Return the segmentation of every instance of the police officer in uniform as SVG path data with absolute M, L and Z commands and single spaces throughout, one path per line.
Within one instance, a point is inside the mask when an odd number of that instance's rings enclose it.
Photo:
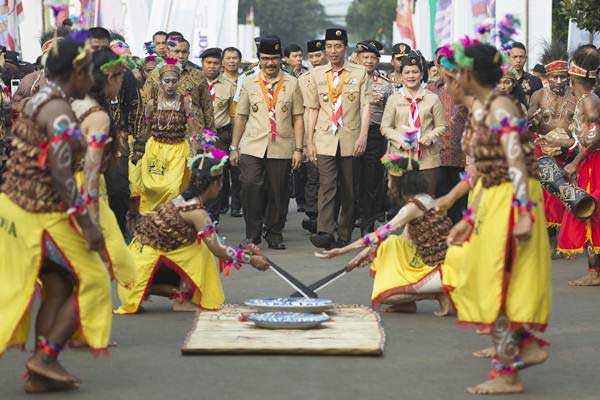
M 318 202 L 318 225 L 316 234 L 311 235 L 311 241 L 316 247 L 327 248 L 344 245 L 350 241 L 354 223 L 354 212 L 355 158 L 363 154 L 366 146 L 370 116 L 370 87 L 368 75 L 364 67 L 346 61 L 347 35 L 345 30 L 335 28 L 326 30 L 325 41 L 325 50 L 330 63 L 315 68 L 311 71 L 310 86 L 305 99 L 309 124 L 307 139 L 307 150 L 310 160 L 318 164 L 320 184 Z M 335 219 L 335 199 L 338 192 L 337 181 L 340 180 L 341 202 L 338 231 L 338 240 L 334 241 Z
M 230 80 L 221 72 L 222 60 L 222 52 L 220 48 L 208 48 L 201 55 L 203 72 L 206 76 L 214 112 L 215 128 L 218 135 L 217 147 L 227 152 L 231 144 L 232 136 L 232 122 L 230 113 L 236 88 L 235 83 Z M 218 220 L 218 215 L 227 213 L 229 205 L 230 186 L 239 185 L 239 171 L 238 167 L 225 167 L 223 177 L 223 186 L 219 197 L 215 202 L 210 209 L 211 214 Z M 235 198 L 235 190 L 231 190 L 232 194 L 231 205 L 232 209 L 241 209 L 239 194 L 239 189 Z
M 395 43 L 392 48 L 392 60 L 391 62 L 394 70 L 388 77 L 391 83 L 393 83 L 395 91 L 398 92 L 402 86 L 401 75 L 401 59 L 406 56 L 411 52 L 411 48 L 408 44 L 404 43 Z
M 387 78 L 379 73 L 377 69 L 379 62 L 380 54 L 374 43 L 365 41 L 357 43 L 358 62 L 366 68 L 371 84 L 372 93 L 370 106 L 371 114 L 365 153 L 359 159 L 359 184 L 358 199 L 361 224 L 360 222 L 361 235 L 374 231 L 374 222 L 384 211 L 384 169 L 380 161 L 387 149 L 387 142 L 380 130 L 381 120 L 387 99 L 394 93 L 393 87 Z
M 306 171 L 305 196 L 305 212 L 307 217 L 302 222 L 302 227 L 306 230 L 312 233 L 317 233 L 318 198 L 319 182 L 319 173 L 316 164 L 309 160 L 305 160 L 308 161 L 303 163 Z M 323 40 L 312 40 L 307 43 L 307 57 L 309 62 L 313 68 L 327 64 L 327 58 L 324 51 L 325 43 Z M 307 96 L 306 92 L 310 86 L 310 80 L 311 74 L 306 72 L 299 77 L 299 83 L 303 97 Z M 305 113 L 304 119 L 305 129 L 307 133 L 308 123 L 308 113 Z
M 302 162 L 304 129 L 303 124 L 303 101 L 297 79 L 281 71 L 281 44 L 279 39 L 262 38 L 258 47 L 258 56 L 261 69 L 257 76 L 248 78 L 244 81 L 237 107 L 237 113 L 234 125 L 234 133 L 230 150 L 231 164 L 240 166 L 241 195 L 246 225 L 246 238 L 251 240 L 256 244 L 260 243 L 263 224 L 265 228 L 265 238 L 270 248 L 281 250 L 285 249 L 282 232 L 285 224 L 289 199 L 288 178 L 290 167 L 298 168 Z

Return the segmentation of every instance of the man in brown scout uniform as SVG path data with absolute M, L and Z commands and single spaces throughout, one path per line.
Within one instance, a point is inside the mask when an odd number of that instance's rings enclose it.
M 319 172 L 316 164 L 309 159 L 305 164 L 306 173 L 305 196 L 305 211 L 307 218 L 302 221 L 302 227 L 312 233 L 317 233 L 318 198 L 319 182 Z M 328 60 L 325 54 L 325 44 L 324 40 L 312 40 L 307 43 L 307 57 L 309 62 L 313 68 L 327 64 Z M 310 86 L 310 72 L 306 72 L 298 78 L 300 88 L 304 99 L 307 95 L 307 91 Z M 304 114 L 305 134 L 308 129 L 308 113 Z M 305 144 L 306 142 L 306 133 L 305 135 Z
M 246 238 L 251 240 L 256 244 L 260 243 L 263 223 L 266 229 L 265 237 L 270 248 L 281 250 L 285 249 L 282 233 L 286 220 L 289 198 L 288 177 L 291 165 L 295 170 L 301 165 L 303 149 L 303 102 L 297 79 L 281 71 L 281 44 L 278 38 L 263 38 L 258 46 L 258 57 L 261 68 L 260 73 L 245 80 L 242 87 L 234 125 L 234 133 L 230 150 L 231 164 L 240 166 L 241 195 L 246 225 Z
M 371 115 L 365 152 L 359 159 L 359 191 L 358 196 L 361 236 L 373 231 L 376 218 L 384 212 L 385 193 L 384 188 L 384 169 L 380 160 L 386 152 L 387 142 L 380 130 L 381 121 L 384 109 L 388 99 L 394 92 L 393 87 L 385 76 L 381 75 L 377 69 L 379 64 L 380 54 L 375 44 L 369 41 L 364 41 L 357 44 L 357 61 L 366 68 L 371 84 L 372 93 L 370 107 Z
M 222 150 L 228 151 L 231 144 L 232 136 L 232 121 L 230 113 L 236 89 L 235 83 L 230 80 L 221 72 L 222 60 L 222 52 L 220 48 L 208 48 L 201 55 L 203 72 L 206 76 L 210 95 L 214 111 L 214 122 L 216 131 L 219 139 L 215 145 Z M 209 210 L 214 219 L 218 220 L 219 214 L 226 214 L 229 208 L 229 199 L 230 187 L 236 183 L 239 185 L 239 168 L 226 166 L 223 172 L 223 184 L 220 195 L 211 206 Z M 237 198 L 232 198 L 232 208 L 239 210 L 241 207 L 239 195 Z M 230 175 L 232 183 L 230 185 Z
M 318 205 L 318 222 L 317 233 L 311 236 L 311 241 L 316 247 L 330 248 L 334 245 L 344 245 L 350 241 L 354 223 L 354 212 L 355 158 L 363 155 L 366 145 L 370 115 L 370 87 L 366 69 L 362 66 L 346 62 L 347 34 L 345 30 L 335 28 L 326 30 L 325 41 L 325 50 L 330 63 L 314 68 L 311 72 L 311 83 L 305 99 L 305 105 L 309 114 L 309 125 L 307 139 L 307 150 L 310 160 L 318 164 L 320 183 Z M 334 244 L 335 214 L 335 202 L 338 178 L 340 180 L 341 204 L 338 232 L 339 238 L 338 242 Z
M 206 79 L 203 73 L 197 69 L 189 67 L 187 63 L 189 55 L 189 42 L 185 39 L 181 37 L 177 37 L 168 42 L 169 48 L 169 56 L 176 59 L 183 66 L 183 70 L 178 88 L 178 93 L 183 94 L 190 93 L 192 97 L 192 102 L 196 113 L 195 118 L 198 130 L 209 129 L 214 130 L 214 118 L 212 102 L 210 96 Z M 158 93 L 160 82 L 159 70 L 155 69 L 148 77 L 142 90 L 142 94 L 145 104 Z

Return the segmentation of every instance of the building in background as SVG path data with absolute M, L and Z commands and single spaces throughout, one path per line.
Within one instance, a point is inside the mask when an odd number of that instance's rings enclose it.
M 346 17 L 349 7 L 353 0 L 321 0 L 322 5 L 323 4 L 327 18 L 333 25 L 342 27 L 346 26 Z

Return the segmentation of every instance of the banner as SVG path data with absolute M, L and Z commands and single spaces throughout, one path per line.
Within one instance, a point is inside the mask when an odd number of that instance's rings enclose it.
M 431 25 L 432 37 L 431 35 L 432 53 L 433 55 L 436 49 L 446 43 L 450 43 L 452 40 L 452 23 L 453 19 L 452 0 L 430 0 Z
M 209 0 L 196 0 L 196 16 L 193 21 L 195 22 L 191 41 L 192 47 L 190 53 L 190 57 L 194 62 L 198 62 L 200 55 L 205 49 L 215 47 L 223 48 L 233 46 L 237 46 L 238 15 L 238 0 L 223 0 L 219 1 Z
M 395 24 L 396 30 L 398 35 L 394 35 L 394 42 L 407 41 L 414 49 L 416 45 L 415 35 L 412 21 L 414 1 L 412 0 L 398 0 L 397 7 L 397 12 Z
M 101 0 L 80 0 L 80 5 L 81 13 L 86 22 L 85 25 L 86 28 L 90 28 L 99 25 L 97 24 L 96 11 L 97 1 Z

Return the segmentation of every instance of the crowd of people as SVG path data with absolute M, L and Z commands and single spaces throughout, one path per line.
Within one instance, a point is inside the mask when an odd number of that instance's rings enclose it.
M 475 354 L 493 359 L 490 380 L 466 389 L 473 394 L 516 393 L 524 390 L 518 371 L 546 361 L 545 342 L 531 333 L 545 330 L 549 318 L 551 246 L 563 253 L 585 252 L 590 270 L 572 285 L 600 285 L 600 226 L 597 213 L 585 221 L 570 211 L 567 195 L 559 198 L 541 188 L 537 159 L 550 156 L 565 177 L 598 200 L 600 188 L 598 138 L 600 100 L 594 92 L 600 61 L 600 52 L 591 45 L 580 46 L 570 57 L 558 46 L 549 46 L 535 75 L 526 72 L 527 50 L 520 42 L 503 43 L 502 49 L 469 37 L 439 48 L 430 62 L 404 42 L 392 46 L 392 73 L 384 73 L 379 64 L 383 46 L 375 40 L 363 40 L 351 51 L 345 29 L 327 29 L 323 38 L 305 44 L 309 68 L 304 68 L 304 48 L 269 35 L 256 38 L 256 63 L 241 71 L 242 53 L 234 47 L 205 49 L 199 66 L 189 60 L 190 44 L 179 32 L 156 32 L 146 45 L 147 57 L 135 58 L 123 38 L 99 26 L 88 30 L 59 29 L 43 38 L 39 69 L 24 76 L 14 95 L 4 90 L 1 104 L 11 104 L 3 121 L 0 200 L 0 350 L 26 344 L 31 322 L 30 308 L 37 286 L 42 287 L 42 304 L 35 318 L 35 352 L 27 361 L 26 392 L 76 389 L 82 382 L 59 363 L 58 357 L 65 345 L 86 346 L 99 353 L 109 345 L 112 318 L 111 277 L 115 279 L 120 303 L 114 314 L 137 314 L 150 294 L 171 298 L 174 312 L 219 309 L 226 299 L 218 272 L 226 275 L 244 263 L 264 271 L 270 264 L 259 247 L 264 238 L 269 249 L 286 250 L 284 236 L 291 197 L 306 217 L 301 223 L 322 258 L 330 258 L 358 250 L 348 268 L 370 265 L 374 276 L 372 305 L 387 304 L 386 312 L 415 312 L 418 300 L 435 298 L 440 304 L 439 317 L 455 311 L 460 323 L 474 325 L 492 338 L 493 346 Z M 218 219 L 225 213 L 245 221 L 245 242 L 227 246 L 219 234 Z M 360 229 L 360 239 L 352 241 L 354 229 Z

